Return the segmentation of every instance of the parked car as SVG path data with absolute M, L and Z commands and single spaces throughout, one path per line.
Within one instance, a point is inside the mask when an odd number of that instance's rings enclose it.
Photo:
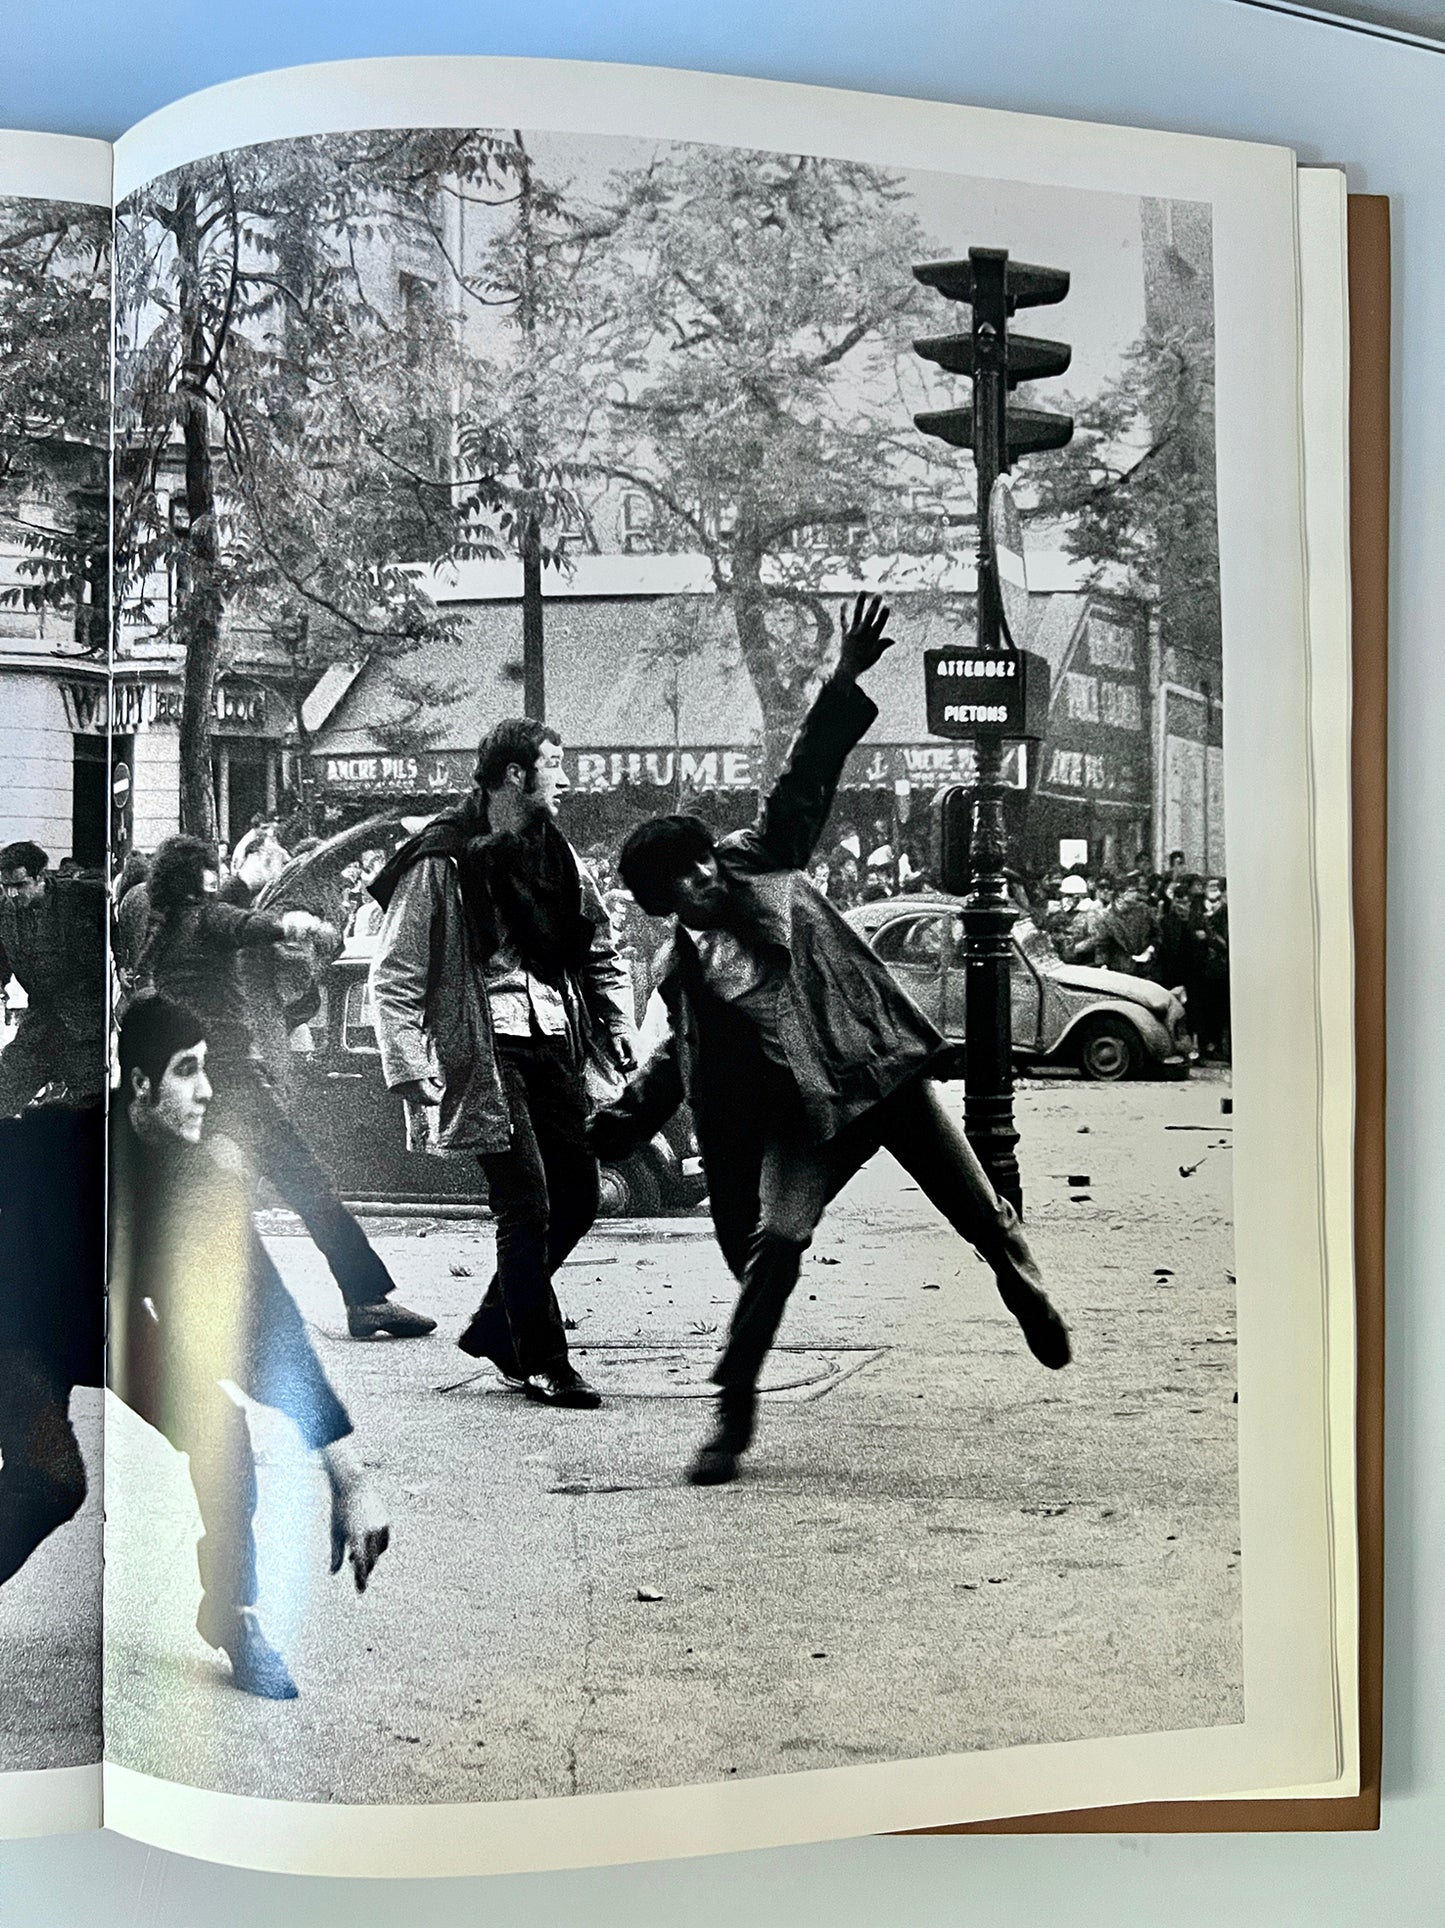
M 1195 1053 L 1181 1000 L 1149 979 L 1060 961 L 1047 937 L 1025 915 L 1013 927 L 1011 983 L 1012 1043 L 1016 1063 L 1075 1066 L 1087 1079 L 1114 1081 L 1134 1076 L 1187 1076 Z M 847 912 L 848 920 L 869 942 L 918 1005 L 949 1040 L 964 1040 L 964 948 L 960 898 L 920 894 L 877 901 Z
M 340 953 L 322 967 L 315 987 L 320 1001 L 314 1014 L 292 1034 L 282 1071 L 287 1103 L 298 1125 L 344 1197 L 362 1202 L 485 1203 L 486 1189 L 479 1165 L 473 1159 L 442 1159 L 406 1150 L 402 1104 L 385 1086 L 368 991 L 368 973 L 377 935 L 369 917 L 344 918 L 344 870 L 368 849 L 390 854 L 424 819 L 374 818 L 294 859 L 257 900 L 268 909 L 306 908 L 350 929 Z M 654 1216 L 689 1212 L 704 1197 L 705 1187 L 689 1114 L 684 1109 L 650 1142 L 626 1160 L 602 1167 L 600 1212 L 604 1216 Z

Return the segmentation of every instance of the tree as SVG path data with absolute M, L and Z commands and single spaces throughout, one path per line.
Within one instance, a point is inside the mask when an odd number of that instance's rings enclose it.
M 731 610 L 741 654 L 762 709 L 764 765 L 777 768 L 835 633 L 825 579 L 899 547 L 912 487 L 928 478 L 931 451 L 913 434 L 898 389 L 912 327 L 925 311 L 911 265 L 931 251 L 908 212 L 896 177 L 857 163 L 698 146 L 664 150 L 651 165 L 618 177 L 607 216 L 608 245 L 594 256 L 588 289 L 603 404 L 587 443 L 589 470 L 631 490 L 650 505 L 655 546 L 700 551 Z M 924 547 L 936 532 L 914 528 Z
M 121 207 L 117 231 L 119 461 L 118 566 L 131 615 L 153 617 L 151 583 L 164 568 L 175 586 L 168 632 L 182 648 L 181 811 L 188 828 L 214 833 L 209 744 L 216 683 L 226 654 L 228 614 L 269 630 L 290 662 L 298 728 L 303 678 L 337 658 L 404 654 L 439 623 L 418 581 L 418 565 L 469 552 L 495 553 L 485 519 L 500 497 L 490 473 L 461 474 L 451 448 L 451 404 L 462 378 L 455 327 L 424 273 L 392 277 L 399 251 L 442 274 L 446 256 L 444 196 L 491 190 L 505 177 L 509 143 L 486 130 L 386 130 L 258 146 L 210 158 L 153 182 Z
M 1029 465 L 1039 513 L 1064 520 L 1067 553 L 1119 587 L 1159 605 L 1166 639 L 1210 663 L 1218 663 L 1220 646 L 1219 552 L 1216 510 L 1213 351 L 1206 329 L 1177 325 L 1150 325 L 1125 355 L 1120 372 L 1095 397 L 1070 404 L 1077 425 L 1069 447 Z
M 593 250 L 611 236 L 611 223 L 586 221 L 568 206 L 563 189 L 539 176 L 521 130 L 515 130 L 508 159 L 516 191 L 490 204 L 505 214 L 475 263 L 458 264 L 458 282 L 465 299 L 507 322 L 510 339 L 491 337 L 491 355 L 469 360 L 466 401 L 458 425 L 458 453 L 464 465 L 490 473 L 498 496 L 493 521 L 499 539 L 520 561 L 522 576 L 522 699 L 528 716 L 546 716 L 543 571 L 564 566 L 566 543 L 591 536 L 588 514 L 577 485 L 581 470 L 579 453 L 595 404 L 596 368 L 589 359 L 588 318 L 578 296 L 579 280 Z
M 54 608 L 72 611 L 74 640 L 93 654 L 103 652 L 107 638 L 108 527 L 106 459 L 108 445 L 110 224 L 108 210 L 83 204 L 0 197 L 0 531 L 22 550 L 18 583 L 0 592 L 0 602 L 36 611 Z

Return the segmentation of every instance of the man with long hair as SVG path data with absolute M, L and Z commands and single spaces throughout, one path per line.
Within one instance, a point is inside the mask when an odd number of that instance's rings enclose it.
M 657 1131 L 686 1095 L 692 1104 L 718 1242 L 741 1287 L 725 1349 L 712 1377 L 720 1388 L 716 1428 L 690 1467 L 693 1484 L 719 1484 L 733 1479 L 754 1432 L 757 1382 L 812 1236 L 829 1201 L 879 1148 L 887 1147 L 953 1227 L 979 1251 L 1036 1359 L 1057 1370 L 1071 1359 L 1068 1330 L 1050 1302 L 1018 1217 L 994 1189 L 934 1084 L 946 1043 L 862 938 L 804 874 L 827 820 L 845 759 L 878 713 L 857 683 L 890 646 L 882 600 L 862 596 L 843 618 L 840 657 L 805 718 L 786 768 L 769 793 L 754 825 L 721 841 L 695 816 L 666 816 L 637 826 L 622 847 L 620 875 L 644 911 L 676 920 L 658 985 L 671 1019 L 670 1034 L 618 1100 L 597 1114 L 589 1136 L 600 1156 L 619 1157 Z
M 253 1519 L 258 1498 L 254 1455 L 245 1414 L 222 1387 L 223 1380 L 288 1417 L 321 1461 L 330 1488 L 331 1571 L 349 1557 L 359 1592 L 389 1543 L 389 1525 L 351 1441 L 352 1423 L 316 1356 L 302 1318 L 255 1231 L 250 1173 L 235 1146 L 208 1128 L 212 1093 L 205 1027 L 192 1012 L 160 995 L 132 1004 L 119 1029 L 120 1087 L 112 1110 L 110 1240 L 111 1328 L 109 1355 L 112 1389 L 186 1456 L 204 1530 L 196 1551 L 203 1591 L 196 1627 L 209 1645 L 228 1654 L 236 1687 L 264 1698 L 294 1699 L 297 1686 L 260 1625 Z
M 593 1409 L 601 1398 L 573 1367 L 552 1276 L 596 1218 L 599 1168 L 586 1143 L 588 1066 L 614 1081 L 633 1065 L 631 985 L 595 882 L 556 823 L 568 786 L 558 733 L 535 719 L 509 719 L 498 724 L 480 743 L 471 794 L 400 849 L 370 885 L 384 913 L 369 980 L 386 1083 L 403 1098 L 410 1148 L 480 1158 L 496 1226 L 497 1272 L 458 1345 L 471 1356 L 487 1358 L 535 1403 Z
M 239 960 L 244 951 L 307 938 L 335 939 L 330 927 L 309 912 L 291 909 L 278 914 L 218 901 L 216 853 L 199 838 L 180 834 L 163 841 L 154 854 L 148 881 L 149 923 L 134 973 L 138 986 L 148 985 L 195 1012 L 206 1028 L 216 1127 L 239 1145 L 252 1165 L 300 1216 L 333 1273 L 346 1306 L 348 1329 L 353 1338 L 424 1336 L 435 1329 L 435 1321 L 394 1301 L 395 1282 L 282 1106 L 256 1058 Z

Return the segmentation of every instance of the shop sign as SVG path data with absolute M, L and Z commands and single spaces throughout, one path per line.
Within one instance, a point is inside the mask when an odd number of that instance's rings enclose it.
M 636 748 L 565 750 L 564 767 L 573 789 L 582 794 L 604 794 L 626 787 L 672 794 L 712 791 L 755 791 L 760 777 L 760 760 L 751 748 L 717 746 L 680 749 Z M 475 754 L 464 751 L 439 751 L 410 754 L 321 755 L 314 761 L 322 787 L 330 794 L 380 798 L 455 795 L 469 789 Z M 841 781 L 844 788 L 933 788 L 949 782 L 972 782 L 978 765 L 971 742 L 862 745 L 849 754 Z M 1004 782 L 1012 788 L 1026 788 L 1026 748 L 1017 742 L 1004 748 Z
M 152 679 L 118 679 L 111 684 L 78 680 L 61 682 L 60 687 L 71 732 L 89 735 L 127 735 L 154 728 L 180 728 L 183 700 L 180 683 Z M 267 724 L 267 691 L 259 686 L 221 683 L 216 689 L 213 707 L 214 724 L 225 734 L 265 733 Z
M 848 755 L 841 781 L 843 788 L 897 789 L 899 785 L 926 790 L 953 783 L 972 784 L 977 778 L 977 752 L 972 742 L 961 741 L 944 744 L 861 745 Z M 1004 745 L 1001 774 L 1007 788 L 1027 788 L 1027 746 L 1017 742 Z

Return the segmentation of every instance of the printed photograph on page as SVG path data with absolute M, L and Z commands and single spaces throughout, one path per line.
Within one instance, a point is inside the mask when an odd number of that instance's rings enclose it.
M 466 128 L 343 133 L 233 149 L 150 181 L 117 210 L 116 678 L 118 1085 L 114 1124 L 106 1747 L 118 1765 L 211 1790 L 311 1802 L 428 1804 L 605 1792 L 1243 1722 L 1229 984 L 1210 206 L 677 142 Z
M 86 204 L 0 195 L 0 1773 L 79 1766 L 100 1760 L 102 1518 L 101 1483 L 104 1257 L 104 1097 L 108 995 L 106 860 L 122 771 L 108 767 L 107 710 L 109 209 Z

